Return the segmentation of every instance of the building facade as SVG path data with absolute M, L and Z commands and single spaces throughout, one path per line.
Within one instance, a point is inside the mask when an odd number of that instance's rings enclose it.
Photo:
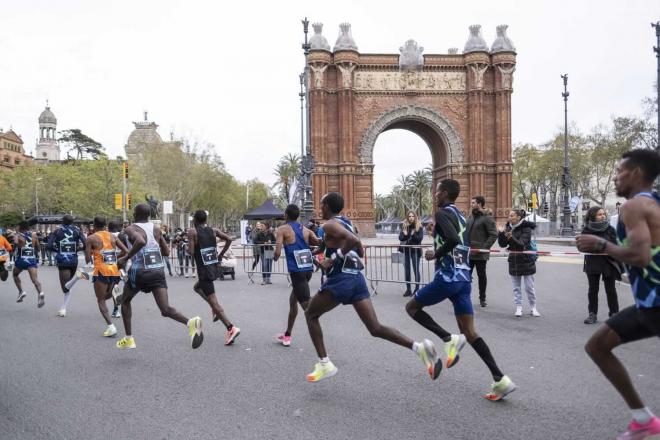
M 142 155 L 147 148 L 153 146 L 166 148 L 167 147 L 181 147 L 181 143 L 173 140 L 167 142 L 163 140 L 157 131 L 158 125 L 154 121 L 149 121 L 147 111 L 144 114 L 144 121 L 133 122 L 135 128 L 128 137 L 125 147 L 126 157 L 130 162 L 139 161 Z
M 0 171 L 11 171 L 18 166 L 25 164 L 30 164 L 32 161 L 32 157 L 26 154 L 23 147 L 23 142 L 20 136 L 15 133 L 12 129 L 6 132 L 0 129 Z
M 50 162 L 56 162 L 60 161 L 60 148 L 56 138 L 57 120 L 50 108 L 48 104 L 38 118 L 39 130 L 39 137 L 37 141 L 35 153 L 35 163 L 42 164 L 47 164 Z

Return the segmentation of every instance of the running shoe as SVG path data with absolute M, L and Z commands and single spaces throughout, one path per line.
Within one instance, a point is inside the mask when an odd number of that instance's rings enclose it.
M 229 345 L 233 344 L 236 339 L 239 335 L 240 334 L 240 330 L 241 329 L 236 326 L 232 326 L 231 328 L 232 329 L 227 331 L 225 341 L 225 345 Z
M 90 278 L 90 274 L 86 271 L 81 269 L 77 271 L 76 276 L 80 279 L 89 280 Z
M 442 368 L 442 363 L 438 357 L 436 348 L 432 341 L 424 339 L 420 344 L 417 354 L 419 358 L 425 366 L 432 380 L 435 380 L 440 375 Z
M 27 295 L 25 291 L 23 291 L 19 293 L 16 301 L 18 303 L 23 302 L 24 299 Z
M 12 270 L 14 266 L 13 262 L 10 262 L 5 265 L 7 271 L 11 271 Z
M 488 400 L 494 401 L 498 401 L 502 399 L 512 392 L 518 388 L 512 380 L 506 375 L 499 381 L 491 384 L 491 391 L 484 396 Z
M 45 304 L 45 296 L 43 292 L 38 295 L 38 301 L 37 306 L 38 308 L 42 308 Z
M 63 308 L 61 309 L 57 312 L 57 316 L 60 317 L 66 317 L 66 309 Z
M 462 334 L 457 335 L 452 335 L 450 341 L 444 343 L 444 350 L 447 357 L 445 367 L 450 368 L 456 364 L 459 360 L 459 355 L 460 351 L 464 348 L 466 343 L 466 337 Z
M 628 426 L 628 430 L 617 437 L 617 440 L 625 440 L 660 439 L 660 418 L 654 417 L 646 424 L 641 424 L 633 420 Z
M 319 362 L 315 364 L 314 371 L 306 376 L 308 382 L 317 382 L 331 377 L 335 375 L 338 370 L 336 366 L 330 361 L 323 363 Z
M 291 336 L 288 336 L 282 333 L 277 335 L 277 340 L 281 342 L 283 346 L 287 346 L 286 347 L 290 346 L 291 342 Z
M 111 315 L 114 318 L 121 318 L 121 311 L 119 306 L 115 306 Z
M 103 336 L 106 337 L 111 337 L 116 335 L 117 333 L 116 327 L 112 324 L 110 324 L 103 333 Z
M 136 345 L 133 337 L 126 337 L 126 336 L 117 341 L 116 346 L 117 348 L 122 349 L 135 349 Z
M 202 323 L 201 318 L 197 316 L 190 319 L 187 324 L 188 328 L 189 335 L 191 339 L 192 348 L 195 349 L 202 345 L 203 340 Z
M 536 307 L 537 306 L 533 306 L 531 311 L 530 314 L 535 317 L 540 317 L 541 315 L 538 311 Z
M 516 309 L 515 316 L 517 317 L 521 317 L 522 315 L 522 306 L 517 306 Z

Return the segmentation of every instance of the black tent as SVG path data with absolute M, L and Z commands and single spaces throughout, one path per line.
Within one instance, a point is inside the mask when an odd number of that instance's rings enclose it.
M 50 225 L 55 224 L 62 224 L 63 214 L 54 215 L 51 214 L 41 215 L 31 217 L 26 220 L 30 225 L 41 224 L 46 224 Z M 91 224 L 92 222 L 91 220 L 80 218 L 74 216 L 74 224 Z
M 274 206 L 272 199 L 267 199 L 263 204 L 249 212 L 245 214 L 243 218 L 247 220 L 259 220 L 280 219 L 284 219 L 284 213 Z

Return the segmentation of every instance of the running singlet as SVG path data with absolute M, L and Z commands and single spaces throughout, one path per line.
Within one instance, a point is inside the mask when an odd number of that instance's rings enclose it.
M 458 209 L 453 204 L 449 204 L 442 207 L 437 216 L 447 215 L 447 219 L 456 230 L 460 241 L 451 251 L 439 259 L 436 267 L 441 273 L 446 282 L 466 281 L 471 282 L 469 259 L 469 239 L 466 232 L 466 219 Z M 444 236 L 444 232 L 437 220 L 434 232 L 434 249 L 437 251 L 443 246 L 447 237 Z
M 309 272 L 313 270 L 313 259 L 311 251 L 308 245 L 304 240 L 303 227 L 299 222 L 287 222 L 295 234 L 295 242 L 284 246 L 288 270 L 290 273 L 303 272 Z
M 200 281 L 201 280 L 213 281 L 219 277 L 217 242 L 214 230 L 210 227 L 206 226 L 195 226 L 197 236 L 195 249 L 193 253 Z
M 79 241 L 83 241 L 80 233 L 78 229 L 69 225 L 62 225 L 53 235 L 49 241 L 49 246 L 57 251 L 56 262 L 58 266 L 75 266 L 78 264 L 77 245 Z
M 631 284 L 636 306 L 638 308 L 653 308 L 660 307 L 660 246 L 651 246 L 651 262 L 644 268 L 626 265 L 626 267 Z M 619 245 L 624 246 L 628 245 L 626 230 L 623 223 L 619 218 L 617 226 L 617 238 Z M 636 195 L 632 198 L 641 197 L 647 197 L 652 199 L 660 204 L 660 196 L 656 193 L 643 192 Z
M 357 249 L 353 249 L 346 255 L 344 259 L 337 258 L 334 260 L 334 264 L 327 272 L 327 276 L 329 277 L 343 273 L 350 274 L 358 274 L 365 267 L 359 258 L 357 253 Z M 338 221 L 345 228 L 352 233 L 355 234 L 355 230 L 350 220 L 342 216 L 335 216 L 334 219 Z M 338 249 L 327 247 L 327 244 L 324 254 L 325 258 L 330 258 Z M 325 241 L 325 233 L 324 235 L 324 243 Z
M 160 250 L 159 244 L 156 240 L 154 234 L 154 224 L 147 222 L 145 223 L 134 223 L 134 225 L 142 229 L 145 233 L 147 238 L 147 242 L 144 247 L 137 252 L 131 259 L 132 264 L 131 268 L 136 270 L 139 269 L 160 269 L 164 268 L 164 260 Z
M 93 276 L 120 276 L 119 270 L 117 264 L 117 249 L 112 244 L 111 238 L 113 234 L 107 231 L 100 231 L 95 233 L 102 241 L 102 250 L 93 250 L 93 261 L 94 265 Z
M 23 262 L 23 264 L 32 266 L 37 264 L 36 255 L 32 240 L 32 232 L 21 232 L 20 234 L 24 237 L 25 243 L 23 247 L 19 247 L 17 257 L 17 261 Z

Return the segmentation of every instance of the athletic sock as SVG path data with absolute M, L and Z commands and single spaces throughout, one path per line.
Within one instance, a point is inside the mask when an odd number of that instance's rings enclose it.
M 231 331 L 233 327 L 233 324 L 230 324 L 226 326 L 227 330 L 227 331 Z
M 489 369 L 495 381 L 498 382 L 501 380 L 504 375 L 500 370 L 497 365 L 493 357 L 489 348 L 483 339 L 480 337 L 473 342 L 471 344 L 473 348 L 481 358 L 486 365 Z
M 642 425 L 648 424 L 653 417 L 653 413 L 650 411 L 648 407 L 642 407 L 644 408 L 632 409 L 631 408 L 631 412 L 633 420 Z
M 65 293 L 64 296 L 64 301 L 61 307 L 61 309 L 66 309 L 68 305 L 68 303 L 70 299 L 70 293 Z
M 285 331 L 284 336 L 289 337 L 291 336 L 291 333 L 289 331 Z
M 421 343 L 417 342 L 413 342 L 412 349 L 416 354 L 419 354 L 419 350 L 422 345 Z
M 320 362 L 321 364 L 325 364 L 329 362 L 330 362 L 329 356 L 328 358 L 327 356 L 323 358 L 320 358 Z
M 451 334 L 434 321 L 429 314 L 424 311 L 420 309 L 414 314 L 413 319 L 425 328 L 432 332 L 442 339 L 445 343 L 451 340 Z

